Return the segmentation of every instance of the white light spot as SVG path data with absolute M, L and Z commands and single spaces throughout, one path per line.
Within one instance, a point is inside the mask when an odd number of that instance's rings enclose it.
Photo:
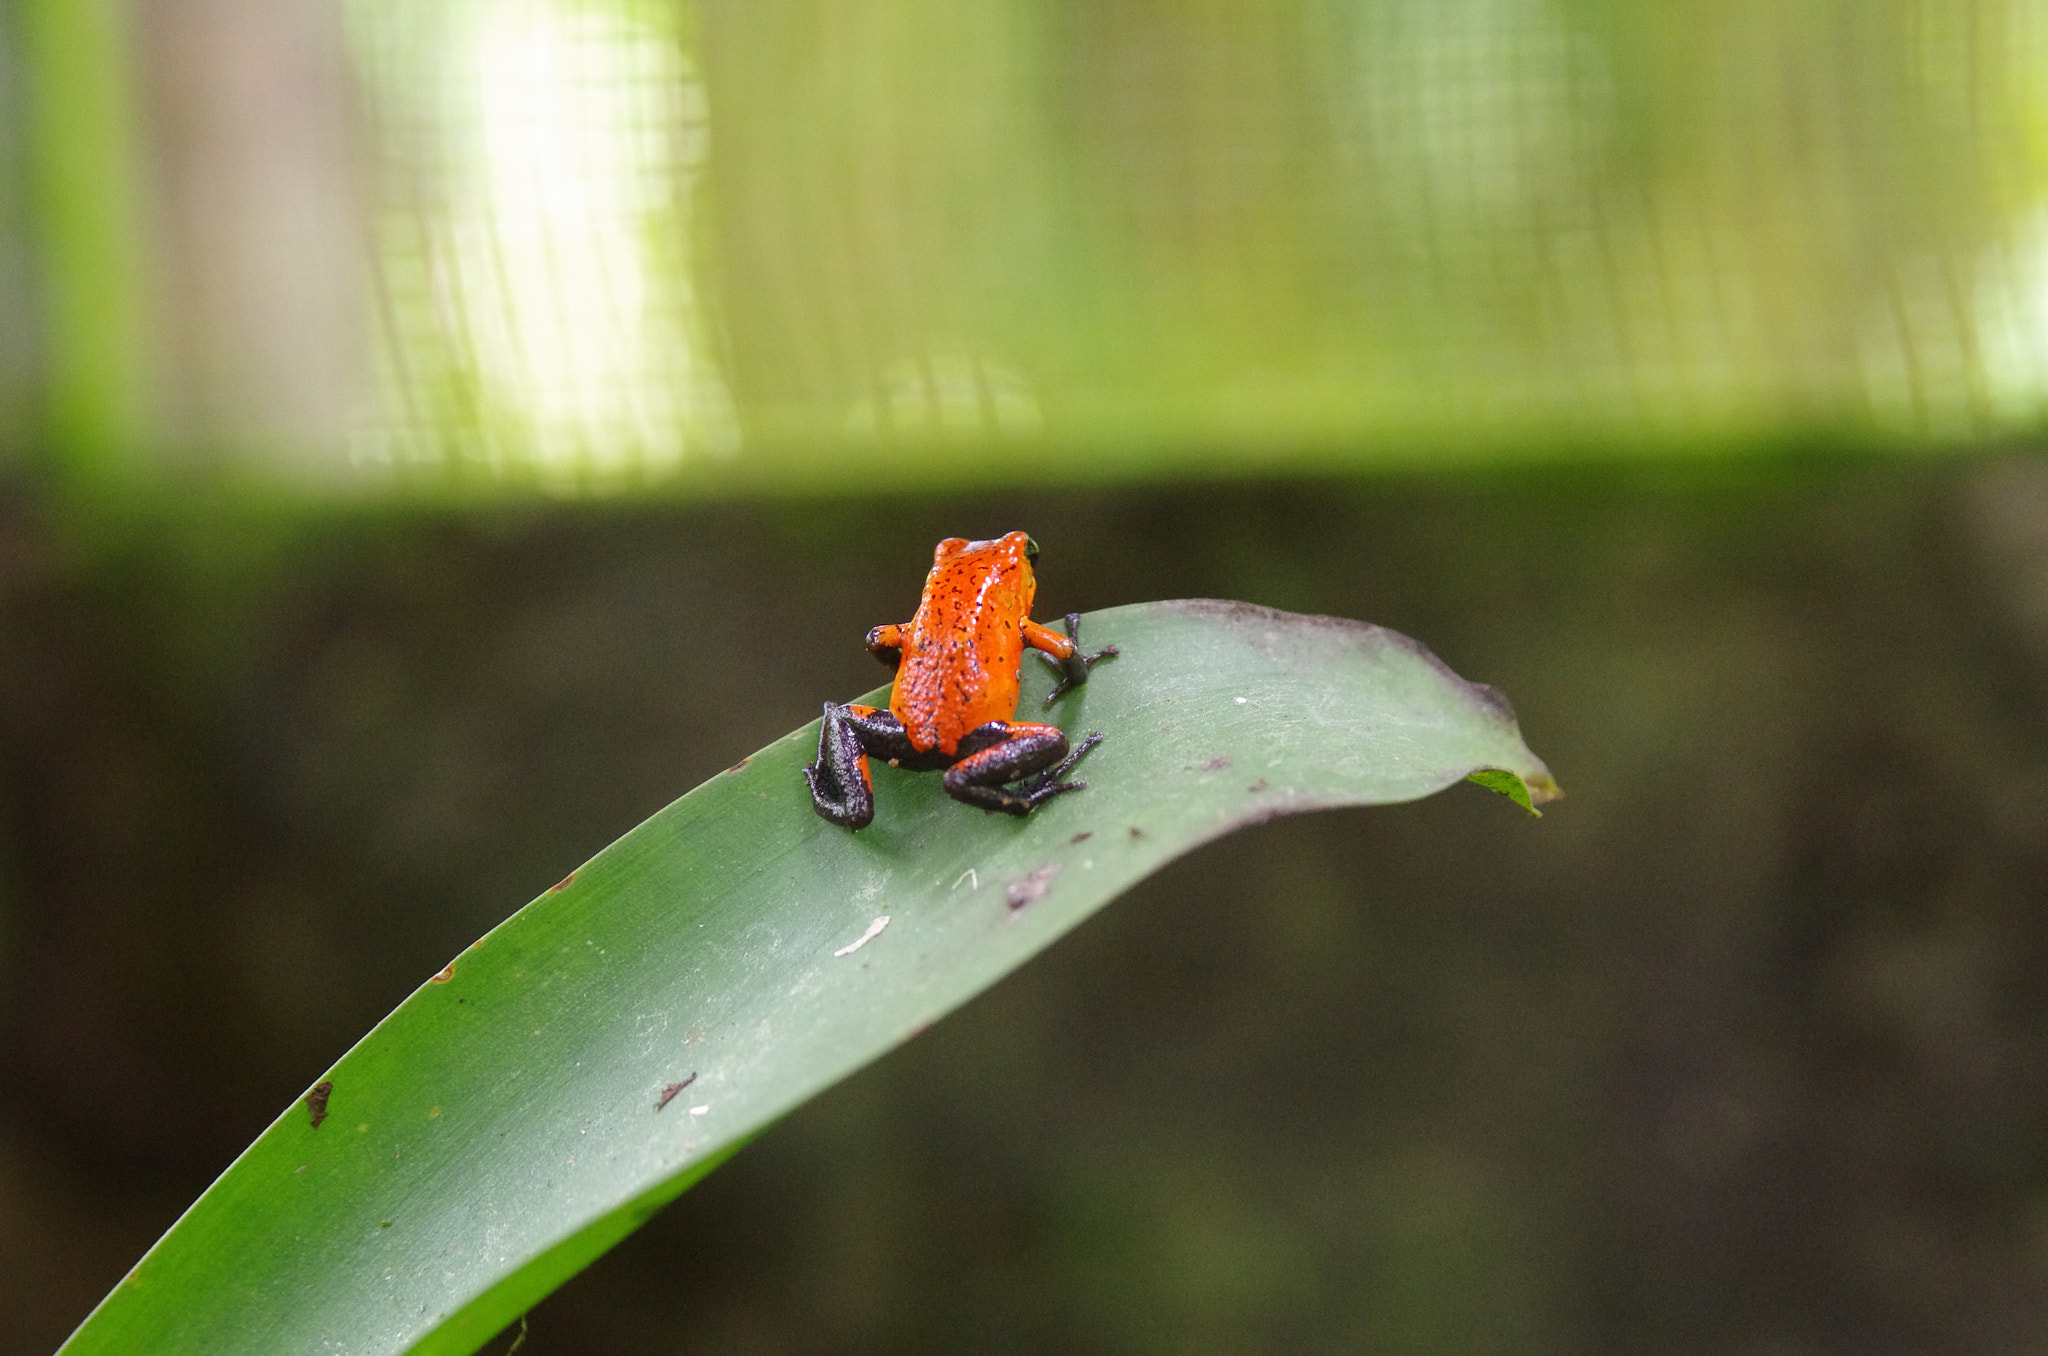
M 427 241 L 387 253 L 386 269 L 411 269 L 410 285 L 394 302 L 402 360 L 431 371 L 441 343 L 457 347 L 456 365 L 482 408 L 471 451 L 498 468 L 529 467 L 563 488 L 665 471 L 691 453 L 730 454 L 739 438 L 730 398 L 705 337 L 705 323 L 688 264 L 696 252 L 690 206 L 708 144 L 708 98 L 703 82 L 670 33 L 619 10 L 544 0 L 503 0 L 455 9 L 470 16 L 437 45 L 448 54 L 430 103 L 436 151 L 445 158 L 434 212 L 401 217 L 388 230 L 399 240 L 425 226 Z M 432 430 L 403 428 L 411 414 L 383 436 L 403 444 Z
M 694 1117 L 707 1114 L 711 1108 L 709 1104 L 696 1105 L 689 1108 L 689 1114 Z

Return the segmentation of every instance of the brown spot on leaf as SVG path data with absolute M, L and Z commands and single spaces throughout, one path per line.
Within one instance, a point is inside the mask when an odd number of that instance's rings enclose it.
M 1092 837 L 1092 831 L 1084 831 L 1074 835 L 1069 842 L 1074 844 L 1078 844 Z
M 1020 909 L 1045 896 L 1051 882 L 1061 869 L 1060 863 L 1046 863 L 1008 885 L 1005 894 L 1010 909 Z
M 565 890 L 574 880 L 577 873 L 573 871 L 546 892 L 552 894 Z
M 1134 841 L 1141 839 L 1145 836 L 1142 830 L 1136 826 L 1131 826 L 1128 830 L 1129 838 Z
M 323 1080 L 315 1085 L 303 1100 L 308 1110 L 311 1128 L 317 1129 L 328 1116 L 328 1105 L 333 1089 L 332 1080 Z
M 696 1079 L 698 1075 L 694 1071 L 681 1081 L 669 1084 L 664 1087 L 654 1108 L 658 1112 L 664 1108 L 682 1091 L 691 1085 Z
M 1265 791 L 1268 787 L 1268 783 L 1264 777 L 1256 780 L 1247 787 L 1247 791 L 1254 794 Z
M 431 977 L 429 982 L 436 983 L 446 983 L 452 979 L 455 969 L 455 963 L 452 959 L 443 969 Z
M 1209 759 L 1202 764 L 1202 770 L 1206 772 L 1214 772 L 1224 770 L 1230 765 L 1229 757 L 1219 755 Z
M 750 760 L 748 757 L 742 757 L 738 762 L 730 766 L 726 771 L 729 773 L 735 773 L 741 770 L 747 766 Z

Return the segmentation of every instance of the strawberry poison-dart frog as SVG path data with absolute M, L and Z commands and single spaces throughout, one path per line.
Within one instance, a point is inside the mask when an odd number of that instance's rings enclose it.
M 1094 732 L 1069 754 L 1066 735 L 1054 725 L 1015 721 L 1024 649 L 1036 649 L 1060 676 L 1046 704 L 1087 681 L 1090 666 L 1118 652 L 1115 646 L 1086 655 L 1077 647 L 1078 613 L 1066 616 L 1066 636 L 1039 625 L 1028 617 L 1034 600 L 1036 544 L 1021 530 L 988 542 L 950 538 L 939 543 L 918 609 L 909 624 L 876 626 L 866 637 L 869 651 L 898 670 L 888 709 L 826 702 L 817 761 L 805 770 L 817 814 L 836 824 L 858 831 L 874 819 L 869 756 L 912 770 L 942 770 L 946 794 L 985 810 L 1024 815 L 1048 798 L 1086 785 L 1062 779 L 1103 736 Z

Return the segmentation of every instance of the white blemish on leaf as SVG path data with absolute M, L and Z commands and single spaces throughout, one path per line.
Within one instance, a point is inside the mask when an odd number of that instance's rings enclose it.
M 844 957 L 857 951 L 881 933 L 889 925 L 890 915 L 883 915 L 876 918 L 859 938 L 834 952 L 834 957 Z
M 1052 880 L 1060 872 L 1061 864 L 1052 861 L 1038 868 L 1010 884 L 1006 890 L 1006 899 L 1011 909 L 1020 909 L 1036 901 L 1045 894 Z

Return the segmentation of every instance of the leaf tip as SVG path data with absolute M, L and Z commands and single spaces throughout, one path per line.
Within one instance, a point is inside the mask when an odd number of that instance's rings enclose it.
M 1563 791 L 1546 771 L 1527 777 L 1504 769 L 1484 768 L 1472 772 L 1466 779 L 1507 797 L 1537 818 L 1543 813 L 1536 807 L 1562 798 Z

